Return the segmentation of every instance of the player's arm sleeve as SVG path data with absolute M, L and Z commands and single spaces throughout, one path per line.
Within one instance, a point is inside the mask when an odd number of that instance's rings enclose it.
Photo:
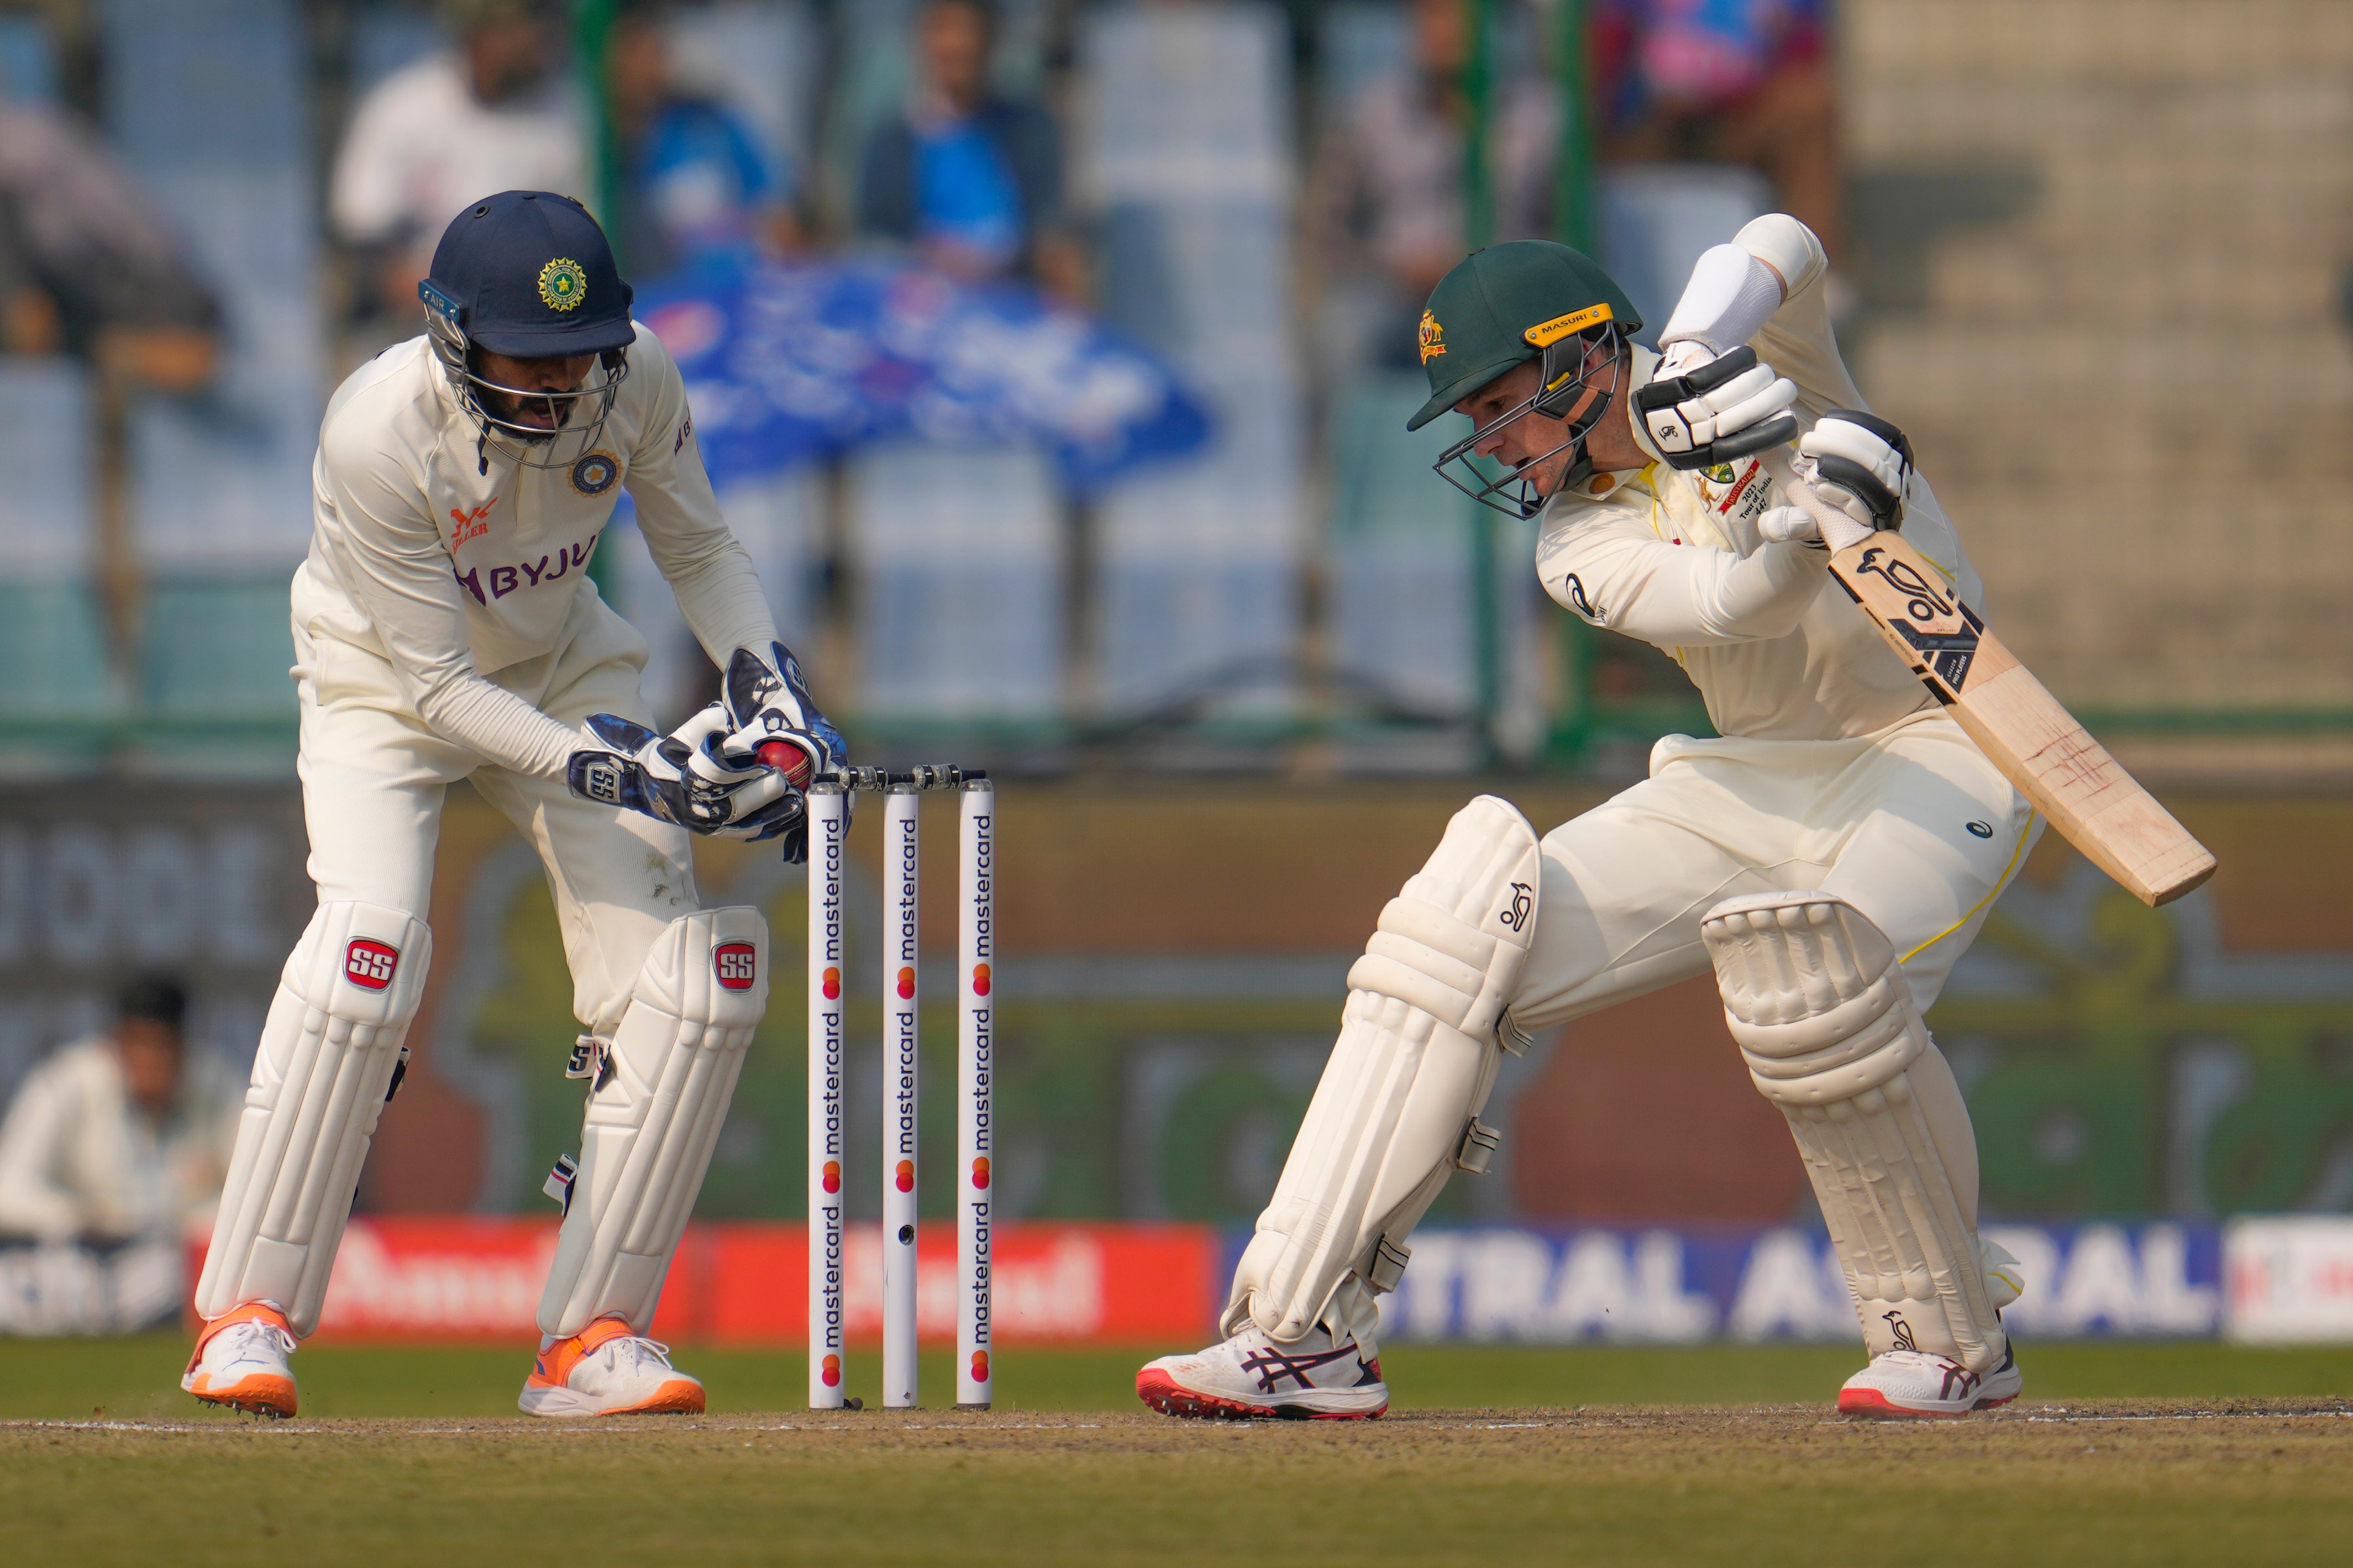
M 1788 287 L 1783 300 L 1749 342 L 1760 359 L 1796 384 L 1799 392 L 1799 406 L 1809 427 L 1831 408 L 1869 411 L 1841 355 L 1831 321 L 1827 300 L 1828 258 L 1818 237 L 1800 221 L 1785 214 L 1767 214 L 1746 224 L 1733 242 L 1774 268 Z
M 54 1179 L 58 1152 L 75 1109 L 71 1085 L 59 1073 L 37 1071 L 27 1078 L 0 1124 L 0 1232 L 47 1240 L 68 1240 L 82 1228 L 82 1205 Z
M 683 382 L 675 365 L 652 333 L 641 330 L 631 353 L 631 377 L 647 376 L 651 395 L 638 446 L 629 458 L 627 483 L 650 555 L 670 586 L 691 627 L 710 657 L 723 669 L 737 647 L 763 650 L 778 639 L 773 617 L 748 554 L 726 524 L 698 450 Z
M 370 618 L 413 710 L 431 730 L 510 771 L 534 777 L 563 777 L 570 754 L 586 743 L 582 736 L 480 674 L 474 666 L 464 606 L 466 588 L 458 581 L 449 553 L 430 520 L 421 489 L 404 473 L 396 456 L 369 449 L 349 431 L 338 431 L 331 420 L 321 450 L 322 480 L 343 526 L 328 549 L 337 577 Z
M 1604 518 L 1577 521 L 1547 531 L 1538 548 L 1538 574 L 1551 597 L 1591 623 L 1664 647 L 1714 646 L 1778 638 L 1792 633 L 1827 579 L 1827 553 L 1799 544 L 1767 542 L 1746 557 L 1717 549 L 1675 544 L 1655 538 L 1640 520 Z

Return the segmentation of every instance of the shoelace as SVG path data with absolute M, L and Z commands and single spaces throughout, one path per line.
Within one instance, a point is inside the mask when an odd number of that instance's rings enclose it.
M 617 1374 L 639 1373 L 649 1360 L 663 1371 L 674 1370 L 668 1360 L 670 1346 L 644 1336 L 621 1336 L 606 1342 L 595 1352 L 605 1359 L 607 1369 Z M 625 1355 L 630 1363 L 626 1369 L 621 1363 Z
M 234 1325 L 224 1331 L 229 1360 L 238 1360 L 275 1340 L 282 1354 L 290 1355 L 297 1348 L 297 1342 L 290 1332 L 273 1324 L 259 1321 L 248 1321 Z

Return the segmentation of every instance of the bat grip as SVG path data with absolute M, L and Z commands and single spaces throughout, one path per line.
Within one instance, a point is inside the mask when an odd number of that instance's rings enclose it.
M 755 754 L 761 762 L 784 773 L 788 783 L 797 788 L 805 788 L 809 781 L 812 766 L 808 753 L 799 747 L 780 740 L 772 740 L 758 745 Z

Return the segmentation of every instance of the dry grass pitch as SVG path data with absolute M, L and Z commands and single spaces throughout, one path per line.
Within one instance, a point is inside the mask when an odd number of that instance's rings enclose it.
M 1120 1405 L 1126 1355 L 1032 1360 L 1024 1404 L 1065 1406 L 991 1413 L 741 1413 L 561 1426 L 480 1414 L 512 1397 L 509 1355 L 316 1348 L 297 1365 L 343 1405 L 451 1413 L 308 1418 L 275 1426 L 200 1414 L 176 1394 L 123 1395 L 121 1376 L 184 1352 L 169 1342 L 1 1349 L 0 1423 L 0 1562 L 28 1563 L 471 1564 L 1098 1563 L 1806 1564 L 1842 1560 L 1982 1564 L 2304 1563 L 2341 1560 L 2353 1535 L 2353 1408 L 2345 1352 L 2282 1357 L 2203 1347 L 2113 1347 L 2100 1355 L 2052 1355 L 2045 1388 L 2234 1386 L 2274 1397 L 2040 1399 L 1958 1423 L 1895 1426 L 1846 1422 L 1816 1403 L 1400 1410 L 1374 1424 L 1177 1422 Z M 1391 1373 L 1433 1394 L 1657 1387 L 1665 1398 L 1723 1384 L 1727 1368 L 1810 1387 L 1841 1358 L 1833 1351 L 1435 1352 L 1407 1349 Z M 781 1387 L 796 1360 L 682 1357 L 741 1395 L 765 1363 Z M 82 1389 L 114 1387 L 121 1403 L 95 1420 L 32 1419 Z

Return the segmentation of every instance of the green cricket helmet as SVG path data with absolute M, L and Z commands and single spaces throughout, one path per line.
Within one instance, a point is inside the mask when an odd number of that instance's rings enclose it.
M 1515 517 L 1533 516 L 1546 500 L 1514 469 L 1500 472 L 1472 451 L 1481 440 L 1531 412 L 1568 422 L 1567 440 L 1524 466 L 1530 468 L 1573 447 L 1577 454 L 1562 489 L 1590 472 L 1582 444 L 1613 403 L 1616 388 L 1604 387 L 1579 411 L 1577 405 L 1588 386 L 1614 365 L 1626 342 L 1643 325 L 1630 299 L 1597 263 L 1575 248 L 1547 241 L 1522 239 L 1472 252 L 1438 282 L 1419 320 L 1419 350 L 1432 394 L 1407 425 L 1417 430 L 1523 363 L 1539 362 L 1541 374 L 1532 395 L 1448 448 L 1435 466 L 1441 477 L 1480 502 Z

